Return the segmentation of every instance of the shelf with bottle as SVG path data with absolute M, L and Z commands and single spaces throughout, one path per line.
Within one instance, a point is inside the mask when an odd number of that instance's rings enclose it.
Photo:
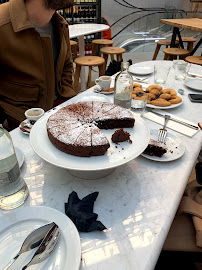
M 84 6 L 80 5 L 82 6 L 73 6 L 73 8 L 69 8 L 64 10 L 64 11 L 61 15 L 66 19 L 69 24 L 86 23 L 98 23 L 97 13 L 96 11 L 96 7 L 95 5 L 91 6 Z
M 88 4 L 86 5 L 93 4 L 97 4 L 97 0 L 74 0 L 74 4 L 77 5 L 78 5 L 85 4 L 83 5 Z

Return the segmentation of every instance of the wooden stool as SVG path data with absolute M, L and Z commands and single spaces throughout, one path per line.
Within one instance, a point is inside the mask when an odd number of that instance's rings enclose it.
M 166 46 L 167 49 L 169 45 L 170 47 L 171 41 L 172 40 L 160 40 L 158 41 L 157 42 L 156 48 L 152 59 L 152 60 L 156 60 L 158 54 L 161 47 L 162 46 Z M 176 45 L 178 45 L 178 43 L 176 40 Z
M 77 53 L 77 42 L 72 40 L 70 40 L 70 43 L 71 49 L 75 60 L 78 56 Z
M 94 56 L 96 54 L 97 46 L 100 46 L 100 48 L 107 46 L 111 47 L 111 45 L 112 47 L 114 42 L 112 40 L 106 39 L 95 39 L 97 40 L 93 40 L 92 43 L 92 55 Z M 101 55 L 100 51 L 99 53 L 99 57 Z
M 193 45 L 195 41 L 196 43 L 196 39 L 191 37 L 182 37 L 182 42 L 187 42 L 187 50 L 189 50 L 191 52 L 193 49 Z M 176 38 L 177 41 L 179 41 L 179 38 Z
M 189 54 L 189 51 L 184 49 L 178 48 L 167 48 L 162 51 L 165 53 L 164 60 L 172 60 L 177 59 L 178 55 L 179 57 L 179 59 L 183 59 L 184 61 L 185 57 Z
M 187 56 L 185 59 L 185 61 L 193 64 L 202 65 L 202 56 Z
M 113 59 L 114 61 L 114 54 L 115 56 L 116 54 L 117 62 L 121 62 L 122 60 L 122 54 L 125 53 L 126 50 L 124 48 L 114 47 L 104 47 L 100 49 L 100 52 L 103 53 L 103 57 L 105 60 L 105 64 L 107 67 L 108 55 L 110 55 L 112 61 Z
M 79 57 L 75 59 L 76 66 L 76 70 L 74 76 L 74 91 L 75 89 L 78 93 L 79 79 L 82 65 L 83 66 L 89 66 L 89 72 L 88 76 L 87 87 L 90 87 L 91 81 L 91 72 L 92 66 L 98 66 L 99 70 L 99 76 L 100 76 L 104 75 L 105 71 L 105 61 L 102 57 L 94 56 L 82 56 L 84 57 Z

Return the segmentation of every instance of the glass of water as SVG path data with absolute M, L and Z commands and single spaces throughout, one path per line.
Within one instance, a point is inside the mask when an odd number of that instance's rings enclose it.
M 134 112 L 136 116 L 141 116 L 139 117 L 143 116 L 143 114 L 145 110 L 147 104 L 148 98 L 149 97 L 147 93 L 139 93 L 137 96 L 133 97 L 132 101 L 131 102 L 131 111 L 133 111 Z
M 187 76 L 188 68 L 189 67 L 188 63 L 182 60 L 177 62 L 176 61 L 175 68 L 175 79 L 178 80 L 185 80 L 186 76 Z
M 160 84 L 160 85 L 165 83 L 167 79 L 170 69 L 171 68 L 167 66 L 163 66 L 162 65 L 158 66 L 154 66 L 154 80 L 155 84 Z

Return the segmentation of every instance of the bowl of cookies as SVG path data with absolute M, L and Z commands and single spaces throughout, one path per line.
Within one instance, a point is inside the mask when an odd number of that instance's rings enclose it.
M 141 84 L 135 83 L 133 85 L 132 99 L 137 99 L 139 100 L 144 99 L 144 96 L 147 95 L 149 96 L 146 107 L 163 109 L 165 108 L 168 109 L 177 107 L 181 105 L 183 101 L 181 97 L 177 95 L 177 93 L 174 89 L 168 88 L 163 89 L 163 87 L 159 85 L 150 85 L 145 89 L 143 89 Z

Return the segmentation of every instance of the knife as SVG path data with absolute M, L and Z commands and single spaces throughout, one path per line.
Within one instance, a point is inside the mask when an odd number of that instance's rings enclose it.
M 191 124 L 187 123 L 172 117 L 171 116 L 169 120 L 179 123 L 193 129 L 197 130 L 200 128 L 197 126 L 195 126 Z M 163 115 L 152 110 L 149 110 L 149 112 L 151 112 L 159 116 L 164 118 L 166 116 L 164 115 Z

